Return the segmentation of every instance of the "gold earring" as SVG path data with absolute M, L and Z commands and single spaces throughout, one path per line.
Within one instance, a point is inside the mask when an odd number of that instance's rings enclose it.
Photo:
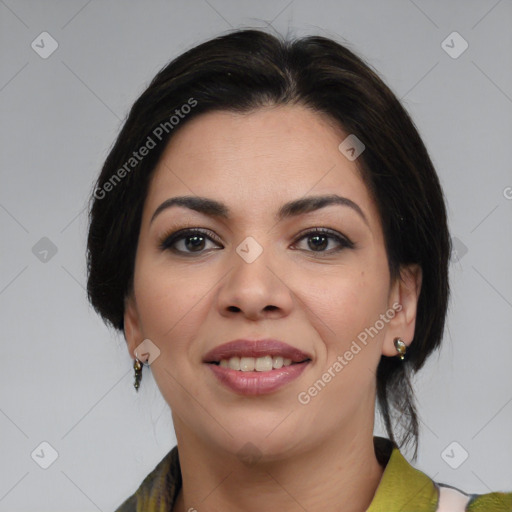
M 142 365 L 140 360 L 136 357 L 134 361 L 134 365 L 133 366 L 135 373 L 135 377 L 134 386 L 137 392 L 140 385 L 140 383 L 142 376 Z
M 407 347 L 401 338 L 395 338 L 394 341 L 394 345 L 401 360 L 404 360 L 407 349 Z

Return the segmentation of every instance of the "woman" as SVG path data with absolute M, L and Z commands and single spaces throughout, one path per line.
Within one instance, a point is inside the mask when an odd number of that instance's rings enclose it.
M 287 43 L 261 31 L 243 30 L 206 42 L 183 54 L 161 70 L 134 105 L 96 183 L 90 212 L 88 293 L 91 303 L 107 322 L 123 332 L 134 364 L 136 390 L 141 384 L 143 366 L 150 366 L 160 391 L 171 408 L 177 443 L 117 511 L 345 510 L 356 511 L 512 510 L 512 494 L 469 495 L 434 482 L 408 464 L 398 448 L 417 441 L 418 427 L 410 378 L 440 344 L 447 310 L 450 245 L 443 194 L 431 160 L 409 116 L 386 85 L 353 52 L 329 39 L 314 36 Z M 375 404 L 379 404 L 389 439 L 373 438 Z

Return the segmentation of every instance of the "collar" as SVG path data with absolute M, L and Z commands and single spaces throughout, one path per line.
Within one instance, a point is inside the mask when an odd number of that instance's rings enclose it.
M 370 505 L 366 512 L 435 512 L 438 500 L 438 490 L 436 485 L 430 478 L 420 471 L 412 467 L 402 455 L 397 447 L 387 439 L 379 437 L 374 437 L 374 444 L 376 456 L 380 464 L 385 467 L 381 480 Z M 179 459 L 178 447 L 176 445 L 146 477 L 134 495 L 127 499 L 116 512 L 134 511 L 157 512 L 172 510 L 182 486 L 182 480 Z
M 367 512 L 406 512 L 410 511 L 419 512 L 433 512 L 437 509 L 438 491 L 436 484 L 425 474 L 411 466 L 401 453 L 398 448 L 387 439 L 375 437 L 374 442 L 376 454 L 379 462 L 385 464 L 385 469 L 376 492 Z M 384 461 L 388 455 L 387 463 Z

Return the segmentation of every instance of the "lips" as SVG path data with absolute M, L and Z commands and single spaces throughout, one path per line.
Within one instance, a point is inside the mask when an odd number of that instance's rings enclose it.
M 221 360 L 228 360 L 234 357 L 245 357 L 258 358 L 267 356 L 276 357 L 280 356 L 286 359 L 290 359 L 292 363 L 300 363 L 311 359 L 310 355 L 298 349 L 278 340 L 272 339 L 251 340 L 243 339 L 238 339 L 219 346 L 208 352 L 203 359 L 203 363 L 220 363 Z
M 238 395 L 252 396 L 269 394 L 277 391 L 290 382 L 298 378 L 304 371 L 311 361 L 310 355 L 283 342 L 272 339 L 263 339 L 261 340 L 235 340 L 215 348 L 205 355 L 203 362 L 211 371 L 216 379 L 227 388 Z M 274 362 L 269 365 L 270 360 Z

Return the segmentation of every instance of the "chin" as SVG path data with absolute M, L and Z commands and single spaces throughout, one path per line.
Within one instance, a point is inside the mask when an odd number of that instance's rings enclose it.
M 304 446 L 308 436 L 302 432 L 299 425 L 287 418 L 288 412 L 279 411 L 279 413 L 273 412 L 262 416 L 261 412 L 256 412 L 242 418 L 238 415 L 229 418 L 224 417 L 223 425 L 229 434 L 223 430 L 222 435 L 218 436 L 219 431 L 209 432 L 211 442 L 215 443 L 215 438 L 220 449 L 235 455 L 239 458 L 252 460 L 259 459 L 270 461 L 288 457 L 299 447 Z

